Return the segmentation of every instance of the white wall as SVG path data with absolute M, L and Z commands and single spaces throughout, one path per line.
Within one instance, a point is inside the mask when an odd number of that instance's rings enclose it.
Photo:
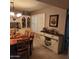
M 31 15 L 43 13 L 45 13 L 45 27 L 57 29 L 60 33 L 64 34 L 65 28 L 66 15 L 66 11 L 67 10 L 56 7 L 49 7 L 51 8 L 47 8 L 42 10 L 36 11 L 31 13 Z M 49 19 L 50 15 L 55 15 L 58 14 L 59 15 L 58 26 L 59 27 L 49 27 Z

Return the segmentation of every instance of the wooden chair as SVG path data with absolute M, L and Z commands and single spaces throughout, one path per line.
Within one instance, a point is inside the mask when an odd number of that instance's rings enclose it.
M 29 46 L 30 57 L 32 55 L 32 51 L 33 45 L 34 33 L 30 31 L 26 31 L 26 33 L 25 31 L 26 35 L 29 39 L 30 47 Z
M 34 32 L 33 32 L 30 30 L 26 30 L 25 33 L 26 37 L 30 38 L 29 39 L 30 46 L 29 49 L 30 55 L 31 57 L 32 53 L 33 44 Z
M 30 34 L 30 57 L 32 55 L 33 45 L 34 33 L 32 31 Z
M 20 58 L 24 59 L 23 58 L 29 59 L 29 43 L 28 39 L 23 39 L 25 40 L 17 40 L 17 55 L 21 57 Z

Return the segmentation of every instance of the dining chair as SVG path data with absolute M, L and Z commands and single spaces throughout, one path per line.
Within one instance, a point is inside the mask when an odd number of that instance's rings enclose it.
M 21 40 L 17 40 L 17 54 L 20 58 L 24 59 L 22 58 L 29 59 L 29 43 L 28 39 L 25 39 Z
M 29 40 L 29 44 L 30 44 L 29 48 L 30 56 L 32 55 L 33 43 L 34 36 L 34 32 L 26 30 L 25 33 L 26 36 Z
M 34 33 L 32 31 L 30 34 L 30 57 L 32 55 L 33 45 Z

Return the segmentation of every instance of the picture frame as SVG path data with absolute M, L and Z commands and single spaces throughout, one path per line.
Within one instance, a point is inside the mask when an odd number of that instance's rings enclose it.
M 58 23 L 59 15 L 50 15 L 49 24 L 50 27 L 58 27 Z

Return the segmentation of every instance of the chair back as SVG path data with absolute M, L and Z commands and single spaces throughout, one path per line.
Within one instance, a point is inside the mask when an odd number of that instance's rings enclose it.
M 23 39 L 25 40 L 17 40 L 17 55 L 19 55 L 19 56 L 27 54 L 28 56 L 29 52 L 28 51 L 29 47 L 29 43 L 28 39 Z

